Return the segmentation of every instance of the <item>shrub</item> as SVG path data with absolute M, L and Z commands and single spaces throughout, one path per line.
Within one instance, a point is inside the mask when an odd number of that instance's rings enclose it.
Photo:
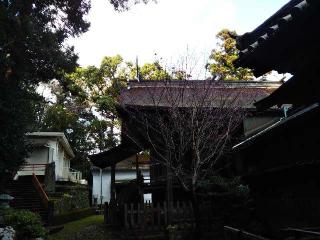
M 54 216 L 52 220 L 52 224 L 57 225 L 61 225 L 68 222 L 73 221 L 90 216 L 95 214 L 95 213 L 94 209 L 90 208 L 85 208 L 83 209 L 76 209 L 60 215 Z
M 43 228 L 41 220 L 39 215 L 34 213 L 27 210 L 20 210 L 8 209 L 4 211 L 4 216 L 5 224 L 9 226 L 12 226 L 16 231 L 18 240 L 21 239 L 29 239 L 41 237 L 45 237 L 46 235 L 46 230 Z

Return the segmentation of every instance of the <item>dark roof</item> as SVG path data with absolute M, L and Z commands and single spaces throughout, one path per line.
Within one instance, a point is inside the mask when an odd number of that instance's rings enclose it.
M 105 168 L 111 166 L 113 162 L 115 164 L 124 160 L 137 153 L 141 151 L 138 147 L 133 144 L 121 144 L 107 151 L 102 152 L 97 154 L 90 155 L 89 158 L 93 165 L 101 168 Z
M 243 50 L 247 49 L 250 45 L 257 41 L 260 37 L 267 33 L 267 29 L 278 24 L 279 19 L 283 18 L 285 16 L 290 14 L 292 10 L 292 8 L 301 3 L 303 1 L 301 0 L 292 0 L 294 1 L 290 1 L 274 14 L 266 20 L 264 22 L 251 32 L 243 34 L 243 35 L 238 37 L 237 40 L 237 47 L 239 50 Z
M 142 82 L 132 81 L 129 83 L 129 87 L 121 92 L 119 102 L 121 106 L 161 107 L 169 107 L 173 106 L 186 107 L 193 106 L 203 100 L 206 101 L 205 106 L 217 106 L 221 103 L 221 99 L 228 99 L 232 100 L 238 98 L 243 107 L 253 107 L 253 103 L 267 96 L 280 86 L 279 82 L 244 81 L 223 81 L 195 80 L 191 81 L 143 81 Z
M 256 76 L 260 76 L 272 70 L 276 70 L 279 72 L 289 72 L 293 74 L 301 71 L 307 66 L 310 68 L 317 67 L 312 60 L 318 58 L 320 51 L 320 47 L 316 37 L 320 32 L 318 25 L 320 17 L 319 11 L 320 9 L 320 1 L 316 0 L 293 0 L 288 3 L 272 16 L 254 30 L 241 36 L 237 37 L 237 46 L 240 51 L 240 56 L 235 62 L 236 67 L 246 67 L 251 68 Z
M 318 103 L 316 103 L 301 110 L 286 118 L 283 118 L 266 128 L 254 135 L 246 139 L 233 147 L 234 150 L 238 151 L 254 145 L 258 143 L 263 139 L 267 137 L 274 138 L 274 133 L 275 133 L 286 127 L 299 121 L 301 122 L 305 122 L 307 118 L 305 117 L 316 115 L 314 114 L 319 114 L 320 108 Z
M 317 79 L 307 79 L 307 77 L 300 79 L 294 76 L 293 77 L 280 86 L 280 87 L 267 97 L 255 103 L 254 104 L 260 112 L 276 105 L 280 106 L 284 104 L 291 104 L 295 106 L 305 106 L 312 103 L 319 101 L 320 96 L 319 95 L 319 84 Z

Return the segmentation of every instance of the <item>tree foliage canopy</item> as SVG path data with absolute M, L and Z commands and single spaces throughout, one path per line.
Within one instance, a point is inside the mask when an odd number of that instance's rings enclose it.
M 90 7 L 90 1 L 86 0 L 74 1 L 76 0 L 58 1 L 53 0 L 43 1 L 34 0 L 26 1 L 11 0 L 0 1 L 0 114 L 1 118 L 0 151 L 1 160 L 0 175 L 3 176 L 4 171 L 11 173 L 18 169 L 23 162 L 28 150 L 25 139 L 25 133 L 33 129 L 32 126 L 35 121 L 35 102 L 42 100 L 35 94 L 35 87 L 40 82 L 46 82 L 52 78 L 60 79 L 67 72 L 72 72 L 76 64 L 77 57 L 72 48 L 65 44 L 65 40 L 70 36 L 76 36 L 86 31 L 90 24 L 84 20 L 83 16 L 87 14 Z
M 142 3 L 146 4 L 151 1 L 151 0 L 109 0 L 112 5 L 114 6 L 115 10 L 120 11 L 124 11 L 128 10 L 131 6 L 137 4 Z M 152 1 L 156 2 L 156 0 L 152 0 Z
M 223 29 L 216 35 L 218 42 L 216 47 L 211 53 L 209 60 L 208 68 L 214 79 L 219 80 L 248 80 L 253 79 L 253 75 L 250 69 L 244 68 L 236 68 L 233 64 L 234 60 L 238 59 L 239 52 L 236 46 L 236 41 L 232 36 L 236 36 L 236 32 L 227 29 Z

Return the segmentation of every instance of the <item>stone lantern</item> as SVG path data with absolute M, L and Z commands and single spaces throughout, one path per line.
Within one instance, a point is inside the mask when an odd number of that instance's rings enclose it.
M 9 202 L 15 198 L 7 194 L 0 194 L 0 207 L 3 208 L 8 208 L 10 207 L 9 203 L 11 203 Z

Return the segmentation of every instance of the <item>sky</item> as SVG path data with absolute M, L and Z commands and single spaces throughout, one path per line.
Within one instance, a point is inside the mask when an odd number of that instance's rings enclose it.
M 68 40 L 74 47 L 79 56 L 79 64 L 84 67 L 90 65 L 99 66 L 103 56 L 111 56 L 119 54 L 127 61 L 135 61 L 137 55 L 140 64 L 160 60 L 166 65 L 176 65 L 184 59 L 191 65 L 202 64 L 206 62 L 212 48 L 214 48 L 216 43 L 215 35 L 223 28 L 234 30 L 239 34 L 251 31 L 263 22 L 285 4 L 289 0 L 157 0 L 157 3 L 141 4 L 132 7 L 129 11 L 117 13 L 107 0 L 92 0 L 92 7 L 87 18 L 91 24 L 89 31 L 77 38 Z

